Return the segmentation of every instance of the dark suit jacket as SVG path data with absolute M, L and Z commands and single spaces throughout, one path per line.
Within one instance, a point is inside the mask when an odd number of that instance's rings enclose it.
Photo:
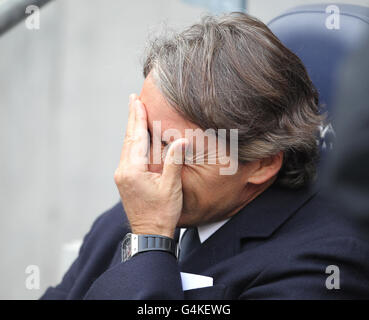
M 129 225 L 121 203 L 118 204 L 98 218 L 85 238 L 78 257 L 57 287 L 48 288 L 42 299 L 302 299 L 369 298 L 369 244 L 363 241 L 355 226 L 345 219 L 345 215 L 339 214 L 341 209 L 326 200 L 322 194 L 312 189 L 289 190 L 274 185 L 245 207 L 209 238 L 179 266 L 174 256 L 165 252 L 153 252 L 140 253 L 125 263 L 121 262 L 121 240 L 129 230 Z M 182 292 L 180 271 L 210 276 L 214 278 L 214 286 Z M 335 264 L 339 269 L 340 289 L 327 290 L 326 285 L 326 267 Z

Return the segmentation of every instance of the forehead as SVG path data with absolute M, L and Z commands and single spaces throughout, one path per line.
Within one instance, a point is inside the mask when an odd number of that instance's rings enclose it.
M 182 133 L 182 136 L 184 136 L 184 130 L 189 128 L 194 129 L 199 127 L 185 119 L 179 114 L 175 110 L 166 100 L 159 90 L 156 86 L 152 78 L 149 73 L 143 84 L 142 90 L 139 97 L 141 101 L 145 106 L 147 112 L 148 120 L 148 128 L 152 133 L 153 127 L 153 121 L 161 121 L 161 126 L 162 132 L 168 129 L 176 129 Z

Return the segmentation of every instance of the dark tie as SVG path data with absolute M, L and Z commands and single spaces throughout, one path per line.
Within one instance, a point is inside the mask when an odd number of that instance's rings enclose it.
M 194 228 L 188 228 L 184 233 L 180 241 L 179 246 L 179 262 L 181 262 L 194 250 L 199 247 L 200 247 L 201 243 L 199 237 L 197 227 L 192 227 Z

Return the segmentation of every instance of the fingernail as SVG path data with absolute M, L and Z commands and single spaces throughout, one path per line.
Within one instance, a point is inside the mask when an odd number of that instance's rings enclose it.
M 141 104 L 140 100 L 137 99 L 135 102 L 136 106 L 136 108 L 140 108 Z

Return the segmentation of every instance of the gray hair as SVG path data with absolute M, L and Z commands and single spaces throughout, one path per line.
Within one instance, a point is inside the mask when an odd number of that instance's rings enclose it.
M 183 117 L 198 125 L 201 129 L 238 129 L 239 161 L 243 163 L 269 157 L 283 150 L 284 156 L 283 164 L 276 180 L 282 185 L 295 188 L 305 185 L 312 181 L 316 175 L 317 144 L 316 139 L 319 125 L 322 119 L 318 110 L 318 95 L 300 59 L 282 44 L 266 25 L 254 18 L 242 13 L 231 13 L 221 16 L 205 16 L 200 23 L 193 25 L 180 33 L 174 33 L 169 36 L 159 36 L 150 43 L 144 62 L 143 72 L 145 77 L 151 72 L 157 86 L 168 101 Z

